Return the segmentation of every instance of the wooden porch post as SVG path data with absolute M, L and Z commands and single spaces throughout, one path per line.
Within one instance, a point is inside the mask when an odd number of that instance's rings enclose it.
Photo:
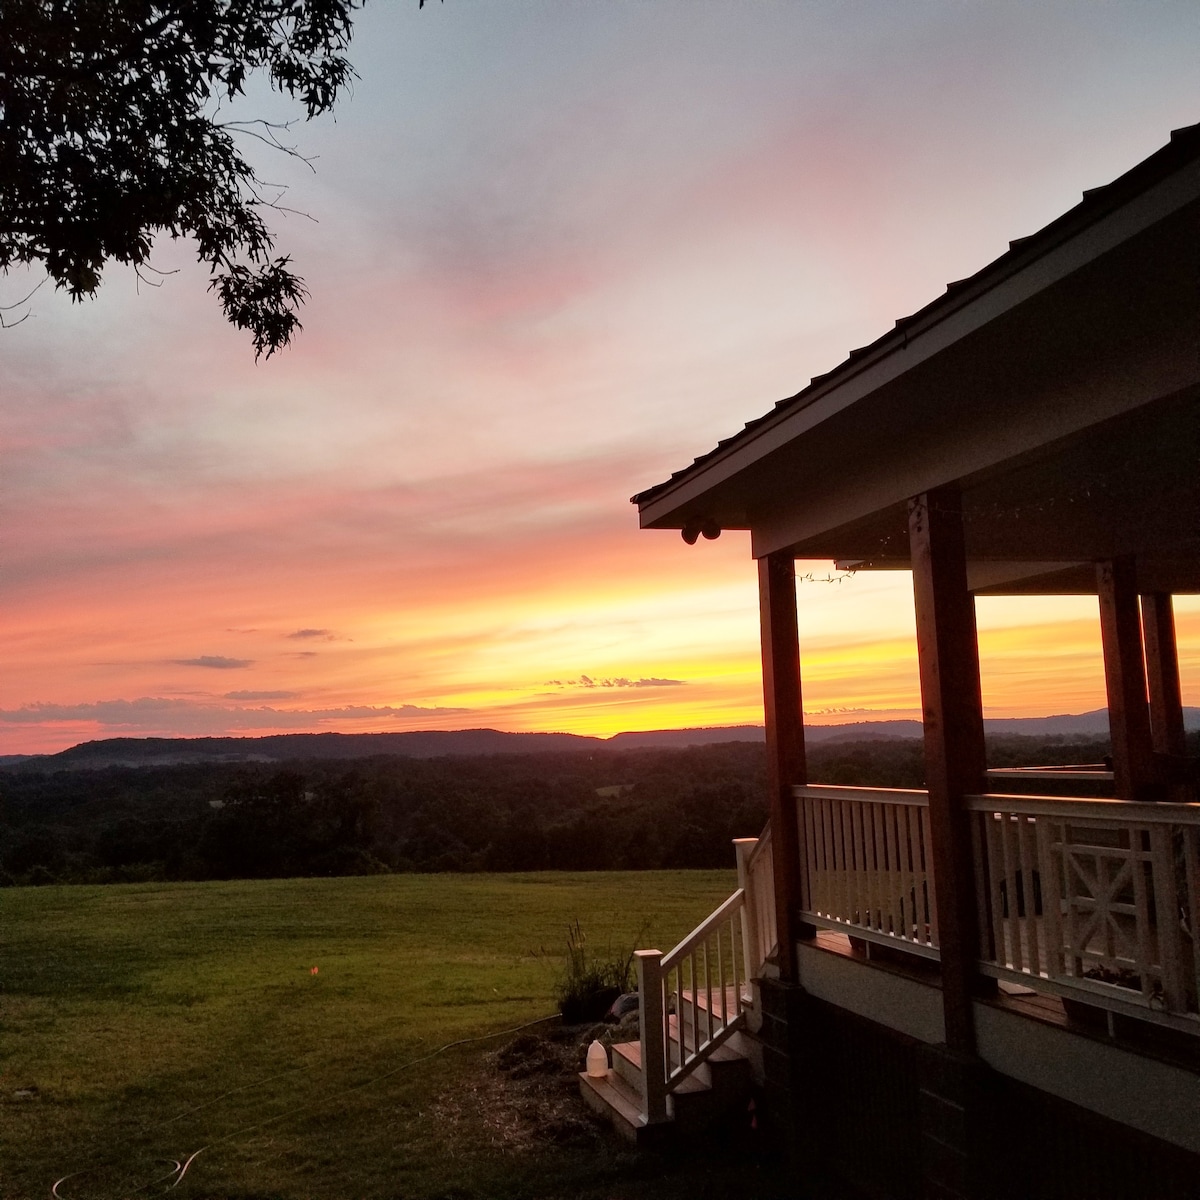
M 1186 746 L 1172 596 L 1168 593 L 1148 593 L 1141 597 L 1142 622 L 1149 690 L 1152 744 L 1154 752 L 1170 755 L 1185 755 Z
M 772 859 L 779 949 L 780 978 L 786 982 L 796 982 L 796 938 L 801 933 L 797 916 L 800 906 L 800 843 L 797 810 L 791 787 L 807 782 L 801 695 L 794 559 L 787 553 L 775 553 L 759 558 L 760 632 L 761 636 Z
M 1177 802 L 1189 802 L 1195 800 L 1195 785 L 1179 773 L 1185 762 L 1187 750 L 1172 599 L 1171 593 L 1148 593 L 1141 596 L 1142 627 L 1148 686 L 1152 749 L 1158 761 L 1150 764 L 1156 768 L 1156 782 L 1165 786 L 1165 798 Z
M 909 504 L 909 526 L 923 715 L 926 768 L 940 950 L 946 1042 L 950 1050 L 973 1056 L 975 1049 L 972 1000 L 979 946 L 973 861 L 968 815 L 962 804 L 962 796 L 983 791 L 986 767 L 974 599 L 968 590 L 961 501 L 957 488 L 943 487 L 915 497 Z
M 1117 796 L 1127 800 L 1141 799 L 1153 779 L 1151 732 L 1134 560 L 1129 555 L 1097 563 L 1097 585 L 1114 775 L 1114 789 Z

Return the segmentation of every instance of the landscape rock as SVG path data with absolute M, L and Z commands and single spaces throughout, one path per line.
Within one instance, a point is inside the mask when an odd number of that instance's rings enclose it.
M 620 1023 L 631 1014 L 637 1015 L 640 1004 L 638 992 L 628 992 L 620 995 L 614 1000 L 604 1018 L 606 1022 L 610 1022 L 615 1024 Z

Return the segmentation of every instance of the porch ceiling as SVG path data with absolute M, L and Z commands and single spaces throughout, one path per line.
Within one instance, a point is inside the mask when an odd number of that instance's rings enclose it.
M 1130 552 L 1138 556 L 1141 587 L 1181 592 L 1200 590 L 1200 127 L 1194 126 L 1165 148 L 932 305 L 668 482 L 635 497 L 643 527 L 678 528 L 702 520 L 751 531 L 755 556 L 788 549 L 798 557 L 855 560 L 880 569 L 908 565 L 907 498 L 950 482 L 961 486 L 973 587 L 980 591 L 1094 591 L 1092 561 Z
M 1191 388 L 989 470 L 961 479 L 970 586 L 980 594 L 1095 593 L 1094 562 L 1126 554 L 1137 556 L 1139 584 L 1145 591 L 1200 592 L 1200 388 Z M 902 501 L 792 545 L 797 558 L 837 559 L 864 569 L 893 569 L 909 567 L 907 503 Z

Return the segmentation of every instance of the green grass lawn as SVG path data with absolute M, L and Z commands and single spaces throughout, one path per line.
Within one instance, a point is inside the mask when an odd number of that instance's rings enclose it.
M 650 943 L 666 950 L 736 886 L 730 872 L 420 876 L 9 889 L 0 892 L 0 987 L 3 996 L 0 1075 L 0 1197 L 47 1198 L 56 1179 L 83 1171 L 59 1187 L 63 1200 L 125 1200 L 173 1161 L 201 1150 L 173 1196 L 314 1198 L 669 1195 L 652 1170 L 613 1147 L 514 1154 L 488 1139 L 486 1112 L 449 1125 L 440 1117 L 446 1098 L 465 1093 L 501 1040 L 455 1049 L 407 1069 L 399 1069 L 451 1041 L 504 1030 L 549 1014 L 568 923 L 578 918 L 597 952 L 626 950 L 648 918 Z

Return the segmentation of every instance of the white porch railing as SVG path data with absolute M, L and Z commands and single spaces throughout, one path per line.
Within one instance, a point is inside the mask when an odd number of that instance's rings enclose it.
M 650 1124 L 668 1120 L 668 1095 L 736 1031 L 746 1026 L 745 1010 L 749 1005 L 747 959 L 742 924 L 747 892 L 741 887 L 666 956 L 657 950 L 637 950 L 641 1057 L 643 1080 L 644 1119 Z
M 968 797 L 972 819 L 984 973 L 1196 1032 L 1199 1025 L 1200 963 L 1196 932 L 1200 906 L 1200 805 L 999 795 Z
M 988 794 L 966 797 L 972 832 L 983 973 L 1195 1033 L 1200 1032 L 1200 804 L 1134 803 L 1118 800 Z M 927 792 L 807 785 L 795 787 L 802 847 L 801 920 L 933 959 L 940 957 Z M 637 950 L 644 1119 L 649 1123 L 667 1120 L 670 1093 L 721 1044 L 746 1025 L 750 980 L 758 975 L 777 942 L 770 830 L 760 838 L 736 841 L 739 887 L 710 917 L 665 956 L 656 950 Z
M 801 895 L 801 919 L 810 924 L 842 931 L 869 941 L 891 945 L 932 958 L 938 958 L 938 936 L 927 796 L 926 791 L 805 785 L 794 787 L 804 858 Z

